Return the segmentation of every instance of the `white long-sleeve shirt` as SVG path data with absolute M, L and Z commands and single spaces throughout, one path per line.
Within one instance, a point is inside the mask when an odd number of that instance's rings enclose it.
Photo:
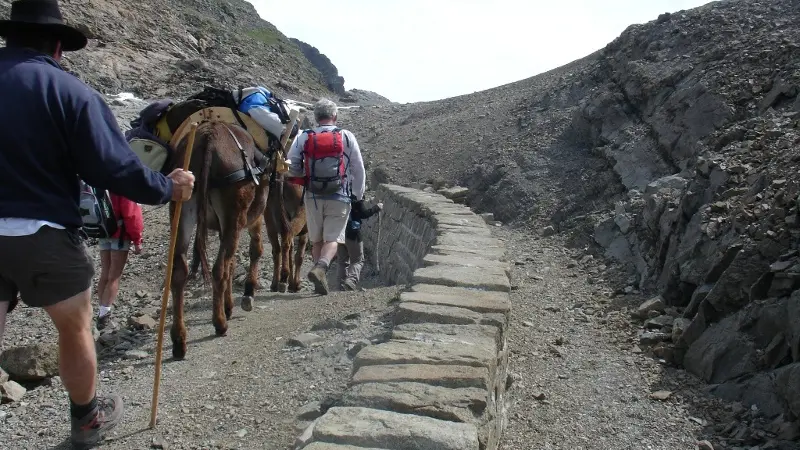
M 316 195 L 306 192 L 317 199 L 333 199 L 350 202 L 350 192 L 358 199 L 362 201 L 365 189 L 365 172 L 363 160 L 356 138 L 349 130 L 341 129 L 343 138 L 346 175 L 346 182 L 338 193 L 330 195 Z M 308 137 L 308 133 L 298 133 L 289 151 L 287 158 L 290 165 L 290 176 L 304 176 L 304 166 L 303 151 L 305 143 Z M 314 131 L 318 133 L 324 130 L 333 130 L 336 125 L 325 125 L 316 127 Z

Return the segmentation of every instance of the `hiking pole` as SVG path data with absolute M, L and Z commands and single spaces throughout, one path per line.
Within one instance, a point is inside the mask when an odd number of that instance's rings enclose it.
M 157 340 L 157 350 L 155 362 L 155 369 L 154 382 L 151 406 L 151 416 L 149 428 L 154 428 L 156 424 L 157 409 L 160 384 L 162 360 L 163 344 L 163 338 L 165 329 L 166 311 L 168 304 L 177 236 L 178 227 L 180 220 L 182 205 L 183 201 L 176 201 L 174 213 L 171 224 L 170 241 L 166 271 L 164 288 L 161 306 L 159 328 Z M 188 171 L 198 123 L 192 122 L 184 157 L 183 170 Z

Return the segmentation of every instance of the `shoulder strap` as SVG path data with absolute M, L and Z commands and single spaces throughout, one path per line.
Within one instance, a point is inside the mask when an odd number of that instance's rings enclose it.
M 237 121 L 240 127 L 249 133 L 249 131 L 246 125 L 243 120 L 239 115 L 239 111 L 238 110 L 241 105 L 243 101 L 242 94 L 243 96 L 243 89 L 240 85 L 238 89 L 239 98 L 238 102 L 233 96 L 233 95 L 230 91 L 226 91 L 230 102 L 229 108 Z
M 288 112 L 286 108 L 284 100 L 278 97 L 273 93 L 267 98 L 268 104 L 273 113 L 279 116 L 281 123 L 286 124 L 289 122 L 290 117 Z
M 307 136 L 306 140 L 303 145 L 302 152 L 307 155 L 309 147 L 312 145 L 312 141 L 316 133 L 313 129 L 307 129 L 309 130 L 304 130 L 304 134 L 308 135 Z
M 334 131 L 339 132 L 346 142 L 347 145 L 345 146 L 350 147 L 350 145 L 351 147 L 349 138 L 345 132 L 344 133 L 345 130 L 338 127 L 333 130 Z

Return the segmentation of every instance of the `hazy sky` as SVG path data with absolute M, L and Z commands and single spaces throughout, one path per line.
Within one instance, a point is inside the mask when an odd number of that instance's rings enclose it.
M 428 101 L 474 92 L 530 77 L 587 55 L 605 46 L 631 24 L 649 22 L 665 11 L 674 12 L 707 4 L 710 0 L 339 0 L 333 1 L 307 0 L 297 3 L 273 0 L 249 0 L 255 6 L 261 17 L 277 26 L 287 36 L 297 38 L 316 47 L 334 63 L 345 80 L 345 87 L 371 90 L 398 102 Z

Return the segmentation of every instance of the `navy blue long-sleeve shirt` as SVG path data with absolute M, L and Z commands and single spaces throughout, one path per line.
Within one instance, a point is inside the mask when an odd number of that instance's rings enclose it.
M 52 58 L 27 49 L 0 48 L 0 218 L 16 217 L 48 221 L 70 228 L 83 226 L 79 208 L 79 177 L 96 188 L 107 190 L 142 204 L 164 204 L 171 199 L 173 187 L 171 179 L 142 165 L 127 143 L 111 111 L 100 94 L 66 71 Z

